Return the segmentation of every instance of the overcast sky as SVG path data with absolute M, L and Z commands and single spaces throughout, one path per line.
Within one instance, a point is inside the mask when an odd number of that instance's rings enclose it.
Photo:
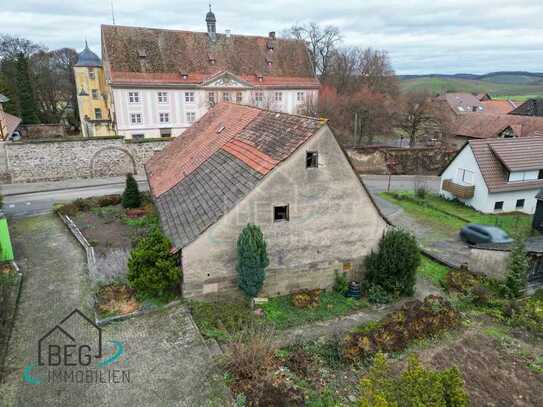
M 231 29 L 232 33 L 266 35 L 270 30 L 279 32 L 295 23 L 314 21 L 324 25 L 331 24 L 338 26 L 343 34 L 343 44 L 383 49 L 389 52 L 394 68 L 398 74 L 439 73 L 484 73 L 503 70 L 543 71 L 543 0 L 356 0 L 218 0 L 212 2 L 217 19 L 217 31 Z M 49 48 L 72 47 L 80 50 L 86 37 L 95 52 L 100 52 L 100 24 L 112 22 L 110 0 L 2 0 L 0 11 L 0 32 L 24 37 L 43 44 Z M 114 0 L 116 24 L 205 31 L 205 14 L 208 8 L 207 1 L 173 0 Z

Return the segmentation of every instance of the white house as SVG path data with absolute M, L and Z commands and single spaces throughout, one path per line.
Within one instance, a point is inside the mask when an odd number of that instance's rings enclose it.
M 516 138 L 469 140 L 440 174 L 441 180 L 440 194 L 448 199 L 456 198 L 475 209 L 484 213 L 497 213 L 518 211 L 533 215 L 537 204 L 536 196 L 543 186 L 543 136 Z
M 216 33 L 216 16 L 210 11 L 206 16 L 207 32 L 201 32 L 103 25 L 102 30 L 102 52 L 104 72 L 110 95 L 109 104 L 117 134 L 133 139 L 177 136 L 207 112 L 210 107 L 221 101 L 250 105 L 287 113 L 299 113 L 309 104 L 316 103 L 320 84 L 315 74 L 307 48 L 303 41 L 276 38 L 274 31 L 263 37 L 231 34 L 229 30 L 222 34 Z

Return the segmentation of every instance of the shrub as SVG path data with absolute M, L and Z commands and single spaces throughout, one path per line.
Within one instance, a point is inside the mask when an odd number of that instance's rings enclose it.
M 398 377 L 391 374 L 389 366 L 383 354 L 379 353 L 374 359 L 373 365 L 366 376 L 361 380 L 361 396 L 359 402 L 359 407 L 391 407 L 395 406 L 412 407 L 426 406 L 447 407 L 464 407 L 469 405 L 469 400 L 464 387 L 464 381 L 458 369 L 454 368 L 438 371 L 433 371 L 425 369 L 414 355 L 409 356 L 407 369 Z
M 445 288 L 449 291 L 457 291 L 464 294 L 467 294 L 473 289 L 481 284 L 481 278 L 467 270 L 460 269 L 462 270 L 451 270 L 446 276 L 443 284 Z
M 387 292 L 396 295 L 413 295 L 416 281 L 416 271 L 421 262 L 420 253 L 415 237 L 408 232 L 401 229 L 389 229 L 380 241 L 377 252 L 372 251 L 370 255 L 366 257 L 365 264 L 367 275 L 366 279 L 370 286 L 375 285 L 382 287 Z
M 526 287 L 527 283 L 527 275 L 529 268 L 529 263 L 522 239 L 516 237 L 514 245 L 508 259 L 508 263 L 507 268 L 508 272 L 504 284 L 505 295 L 510 298 L 519 298 Z
M 387 304 L 392 302 L 392 298 L 390 294 L 385 291 L 381 286 L 377 285 L 370 285 L 367 289 L 368 302 L 372 304 Z
M 98 198 L 97 203 L 98 207 L 104 207 L 117 205 L 121 203 L 121 196 L 117 194 L 112 194 L 114 195 L 109 195 Z
M 176 263 L 176 258 L 170 253 L 171 243 L 161 232 L 159 228 L 155 227 L 150 232 L 147 237 L 140 239 L 130 254 L 128 262 L 128 281 L 130 286 L 137 290 L 138 294 L 154 297 L 161 297 L 172 291 L 179 282 L 181 277 L 181 272 Z
M 511 317 L 511 324 L 514 326 L 519 326 L 527 328 L 530 331 L 543 336 L 543 299 L 536 297 L 532 297 L 520 304 L 511 304 L 511 308 L 508 315 Z
M 79 211 L 85 211 L 89 210 L 92 206 L 91 199 L 78 198 L 72 202 L 77 207 Z
M 242 230 L 237 243 L 237 261 L 236 268 L 238 276 L 238 286 L 248 298 L 256 297 L 262 287 L 265 277 L 265 269 L 269 264 L 266 248 L 266 243 L 258 225 L 249 224 Z
M 346 273 L 340 273 L 337 271 L 335 271 L 335 279 L 333 288 L 335 292 L 340 293 L 338 294 L 344 295 L 346 294 L 349 288 L 349 284 L 346 275 Z
M 299 292 L 292 294 L 292 302 L 295 307 L 300 308 L 314 308 L 319 306 L 320 300 L 320 289 L 315 289 L 313 290 L 303 290 Z
M 137 182 L 134 178 L 132 174 L 128 173 L 126 177 L 126 186 L 124 191 L 122 195 L 122 206 L 125 208 L 137 208 L 141 206 L 141 197 L 138 186 Z
M 62 205 L 59 209 L 58 207 L 58 212 L 66 216 L 72 217 L 78 214 L 79 212 L 79 207 L 72 203 Z
M 416 300 L 406 303 L 397 311 L 391 313 L 378 325 L 367 330 L 355 332 L 348 335 L 344 341 L 343 355 L 346 360 L 353 361 L 370 357 L 378 351 L 389 352 L 396 352 L 404 350 L 412 340 L 426 338 L 452 328 L 458 326 L 460 319 L 458 312 L 442 297 L 430 295 L 422 301 Z

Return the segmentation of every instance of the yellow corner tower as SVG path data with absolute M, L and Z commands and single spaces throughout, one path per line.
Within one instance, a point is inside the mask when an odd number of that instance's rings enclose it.
M 111 117 L 108 99 L 110 93 L 105 81 L 104 72 L 101 60 L 95 53 L 90 50 L 85 40 L 85 49 L 79 54 L 78 61 L 74 67 L 74 72 L 78 98 L 78 104 L 81 127 L 81 132 L 83 137 L 98 137 L 111 136 L 115 135 L 114 127 Z

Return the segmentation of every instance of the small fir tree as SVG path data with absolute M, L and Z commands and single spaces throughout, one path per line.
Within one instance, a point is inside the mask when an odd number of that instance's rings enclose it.
M 17 96 L 21 118 L 24 124 L 35 124 L 39 123 L 36 104 L 30 78 L 30 73 L 28 59 L 26 56 L 21 53 L 17 56 L 16 63 L 17 72 L 16 76 Z
M 266 248 L 266 243 L 260 228 L 256 225 L 248 224 L 242 231 L 238 239 L 237 246 L 237 261 L 236 268 L 238 276 L 238 286 L 244 292 L 246 296 L 252 298 L 256 297 L 262 287 L 265 277 L 265 269 L 269 264 Z
M 131 252 L 128 262 L 128 281 L 130 286 L 143 296 L 161 297 L 171 292 L 175 289 L 181 278 L 181 271 L 177 264 L 175 256 L 170 253 L 171 244 L 167 237 L 163 235 L 158 227 L 154 227 L 146 237 L 139 240 L 135 247 Z
M 369 286 L 378 286 L 384 289 L 388 293 L 396 295 L 405 295 L 409 296 L 414 294 L 414 288 L 416 281 L 416 271 L 421 262 L 420 253 L 415 237 L 410 233 L 401 229 L 389 229 L 385 233 L 379 243 L 377 252 L 373 251 L 370 255 L 366 257 L 365 264 L 367 272 L 366 283 Z
M 122 196 L 122 206 L 125 208 L 137 208 L 141 206 L 141 195 L 139 191 L 138 185 L 132 174 L 128 173 L 126 177 L 126 186 Z
M 513 247 L 508 259 L 507 272 L 508 270 L 505 281 L 505 292 L 506 296 L 512 299 L 520 297 L 527 284 L 527 276 L 529 268 L 529 263 L 523 240 L 519 236 L 515 240 Z

